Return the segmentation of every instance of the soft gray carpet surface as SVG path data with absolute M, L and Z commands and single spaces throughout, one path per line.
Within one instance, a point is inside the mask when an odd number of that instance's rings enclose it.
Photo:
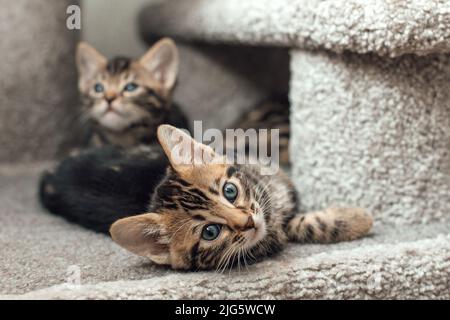
M 407 55 L 393 59 L 371 55 L 361 55 L 350 53 L 339 55 L 333 53 L 292 50 L 291 55 L 291 136 L 291 158 L 293 179 L 298 190 L 302 190 L 304 207 L 309 210 L 328 204 L 341 205 L 356 205 L 369 209 L 378 219 L 390 223 L 425 223 L 432 220 L 448 219 L 450 211 L 450 95 L 448 88 L 450 77 L 450 55 L 433 55 L 422 57 Z
M 190 273 L 177 272 L 155 266 L 143 259 L 131 255 L 111 242 L 108 237 L 87 231 L 49 214 L 39 207 L 36 197 L 37 174 L 43 166 L 26 167 L 0 167 L 0 231 L 0 298 L 19 299 L 25 298 L 38 299 L 74 298 L 78 299 L 129 298 L 147 299 L 166 298 L 176 299 L 187 298 L 220 298 L 224 299 L 243 298 L 297 299 L 304 298 L 450 298 L 450 222 L 421 225 L 389 226 L 377 223 L 371 235 L 362 240 L 332 245 L 305 245 L 291 244 L 281 255 L 250 267 L 221 274 L 212 272 Z
M 450 0 L 407 0 L 403 1 L 381 0 L 270 0 L 182 0 L 167 0 L 158 5 L 149 6 L 141 16 L 141 25 L 144 33 L 155 35 L 167 35 L 181 38 L 213 42 L 228 42 L 252 44 L 279 45 L 290 47 L 314 49 L 320 48 L 341 52 L 347 50 L 360 53 L 373 52 L 382 55 L 396 56 L 408 53 L 426 54 L 432 52 L 450 52 Z

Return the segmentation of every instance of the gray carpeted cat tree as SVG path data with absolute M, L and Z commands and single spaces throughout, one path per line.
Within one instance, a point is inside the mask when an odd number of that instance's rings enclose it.
M 285 84 L 290 96 L 292 133 L 291 156 L 293 180 L 302 195 L 304 210 L 333 205 L 356 205 L 366 207 L 374 213 L 376 223 L 372 235 L 359 241 L 332 245 L 291 245 L 280 255 L 244 270 L 219 275 L 207 272 L 188 274 L 157 268 L 117 247 L 108 239 L 73 226 L 38 209 L 34 196 L 35 170 L 4 170 L 11 165 L 2 166 L 1 199 L 5 212 L 0 215 L 2 256 L 0 293 L 32 298 L 278 298 L 450 298 L 450 1 L 438 0 L 383 1 L 349 0 L 309 1 L 305 0 L 172 0 L 146 9 L 141 16 L 142 31 L 147 40 L 156 36 L 172 36 L 185 43 L 182 51 L 185 57 L 177 100 L 198 101 L 197 110 L 213 110 L 219 114 L 238 113 L 245 104 L 253 103 L 280 84 Z M 222 59 L 228 52 L 251 52 L 251 56 L 264 51 L 263 58 L 245 58 L 251 62 L 259 61 L 242 73 L 239 55 L 235 59 Z M 81 285 L 67 284 L 69 267 L 75 265 L 81 276 Z M 220 105 L 230 99 L 238 104 L 222 110 Z M 207 83 L 208 91 L 196 96 L 192 91 L 202 90 L 202 82 Z M 284 80 L 290 67 L 290 88 Z M 285 50 L 272 48 L 288 48 L 291 57 L 279 53 Z M 253 67 L 261 76 L 249 77 Z M 219 52 L 207 44 L 221 44 Z M 208 121 L 212 127 L 219 122 L 211 117 Z M 211 98 L 204 98 L 209 91 Z
M 18 0 L 13 3 L 3 3 L 0 12 L 0 29 L 2 36 L 0 43 L 1 68 L 0 85 L 0 162 L 11 161 L 11 162 L 45 160 L 56 156 L 61 148 L 68 144 L 68 132 L 75 120 L 77 101 L 77 80 L 76 71 L 73 65 L 73 54 L 78 33 L 66 28 L 66 10 L 68 6 L 78 2 L 65 0 L 50 5 L 45 1 Z

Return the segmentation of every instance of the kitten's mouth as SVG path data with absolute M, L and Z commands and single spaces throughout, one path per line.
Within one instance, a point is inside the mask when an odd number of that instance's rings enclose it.
M 100 112 L 96 118 L 101 126 L 111 131 L 119 132 L 125 129 L 130 126 L 131 119 L 129 114 L 120 111 L 110 106 L 101 113 Z
M 102 115 L 103 116 L 105 116 L 109 114 L 115 114 L 121 117 L 124 117 L 124 114 L 123 114 L 111 106 L 108 106 L 107 108 Z

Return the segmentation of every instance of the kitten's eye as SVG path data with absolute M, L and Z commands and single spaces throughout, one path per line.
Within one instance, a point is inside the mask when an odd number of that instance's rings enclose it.
M 211 224 L 205 226 L 202 231 L 202 239 L 209 241 L 212 241 L 216 239 L 220 234 L 221 230 L 221 226 L 218 224 Z
M 233 203 L 236 199 L 238 195 L 238 190 L 235 184 L 231 183 L 225 183 L 225 184 L 223 187 L 223 194 L 226 199 L 231 203 Z
M 98 83 L 96 84 L 95 84 L 94 88 L 95 92 L 100 93 L 104 91 L 104 86 L 102 84 Z
M 135 83 L 131 82 L 132 83 L 128 83 L 124 88 L 124 91 L 131 92 L 135 91 L 138 87 L 139 86 Z

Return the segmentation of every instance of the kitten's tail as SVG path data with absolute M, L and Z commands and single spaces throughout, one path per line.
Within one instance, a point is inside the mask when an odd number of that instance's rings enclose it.
M 348 241 L 363 237 L 369 232 L 373 224 L 373 219 L 371 215 L 361 208 L 330 208 L 325 210 L 298 215 L 291 220 L 287 227 L 288 236 L 291 241 L 295 241 L 307 243 L 331 243 L 343 241 Z

